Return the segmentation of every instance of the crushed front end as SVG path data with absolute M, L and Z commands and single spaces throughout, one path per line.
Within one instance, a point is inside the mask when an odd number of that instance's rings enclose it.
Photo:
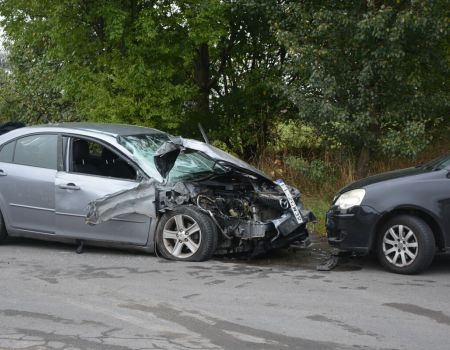
M 286 185 L 280 180 L 275 182 L 259 170 L 237 158 L 210 145 L 198 141 L 161 135 L 146 134 L 120 138 L 119 143 L 123 144 L 133 154 L 133 158 L 149 177 L 141 181 L 135 188 L 106 196 L 90 203 L 86 223 L 95 225 L 111 219 L 119 215 L 135 213 L 149 216 L 158 222 L 165 213 L 181 206 L 190 206 L 210 217 L 219 232 L 219 242 L 215 252 L 219 254 L 246 252 L 257 256 L 272 249 L 286 247 L 293 243 L 303 246 L 308 239 L 307 223 L 316 221 L 314 214 L 304 209 L 299 190 Z M 159 175 L 163 181 L 157 181 Z
M 203 180 L 186 183 L 178 183 L 171 187 L 159 188 L 157 204 L 161 212 L 178 205 L 191 205 L 206 213 L 216 225 L 221 235 L 217 252 L 219 254 L 246 252 L 258 255 L 273 249 L 286 247 L 293 243 L 301 244 L 307 240 L 309 235 L 306 223 L 316 221 L 314 214 L 304 209 L 299 191 L 295 188 L 260 179 L 250 175 L 234 171 L 230 173 Z

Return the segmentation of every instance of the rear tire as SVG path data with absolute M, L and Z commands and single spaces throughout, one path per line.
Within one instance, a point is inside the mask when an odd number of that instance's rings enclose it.
M 162 216 L 157 228 L 156 237 L 157 248 L 163 257 L 170 260 L 189 261 L 203 261 L 208 259 L 212 256 L 216 249 L 218 239 L 217 228 L 211 219 L 197 208 L 188 206 L 181 206 L 167 212 Z
M 417 274 L 427 269 L 433 260 L 435 254 L 436 248 L 433 232 L 427 223 L 418 217 L 406 215 L 400 215 L 389 220 L 380 230 L 377 248 L 377 255 L 380 262 L 383 266 L 392 272 L 403 274 Z

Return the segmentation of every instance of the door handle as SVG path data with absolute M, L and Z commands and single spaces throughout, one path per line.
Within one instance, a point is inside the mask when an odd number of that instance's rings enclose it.
M 7 173 L 5 172 L 1 169 L 0 170 L 0 176 L 7 176 Z
M 63 184 L 59 185 L 59 188 L 63 189 L 74 190 L 80 190 L 80 187 L 76 185 L 73 183 L 69 183 L 67 184 Z

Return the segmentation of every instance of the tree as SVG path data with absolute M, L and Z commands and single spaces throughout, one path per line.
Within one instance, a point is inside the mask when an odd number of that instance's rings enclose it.
M 274 86 L 281 81 L 285 52 L 277 41 L 268 21 L 282 15 L 278 0 L 165 0 L 155 1 L 133 0 L 72 0 L 68 1 L 50 0 L 44 1 L 0 0 L 0 8 L 6 33 L 9 39 L 12 65 L 17 68 L 12 74 L 19 80 L 33 76 L 37 66 L 49 70 L 35 73 L 50 77 L 47 81 L 36 80 L 37 85 L 29 87 L 34 91 L 53 91 L 46 96 L 58 105 L 62 103 L 72 118 L 97 121 L 110 121 L 142 124 L 191 135 L 198 132 L 195 124 L 202 122 L 217 139 L 249 158 L 260 151 L 271 132 L 270 126 L 285 99 L 275 94 Z M 62 110 L 56 108 L 48 119 L 58 119 Z M 261 129 L 256 139 L 248 136 L 256 130 Z
M 286 19 L 277 23 L 280 39 L 287 48 L 290 58 L 290 64 L 286 71 L 288 84 L 284 89 L 290 99 L 298 108 L 300 117 L 315 126 L 325 140 L 344 147 L 358 155 L 357 176 L 365 176 L 370 158 L 375 154 L 382 154 L 386 156 L 413 156 L 426 146 L 432 136 L 431 130 L 441 124 L 449 122 L 450 98 L 448 49 L 448 3 L 444 1 L 381 1 L 377 0 L 331 1 L 301 0 L 288 2 L 285 6 Z
M 284 76 L 283 68 L 286 63 L 286 51 L 283 45 L 276 40 L 276 33 L 273 29 L 272 23 L 281 20 L 284 16 L 280 2 L 275 0 L 244 0 L 232 2 L 234 6 L 229 7 L 225 17 L 229 19 L 229 35 L 220 43 L 227 55 L 221 55 L 222 59 L 221 63 L 222 69 L 213 92 L 211 100 L 211 111 L 220 126 L 213 134 L 221 139 L 219 132 L 223 135 L 227 135 L 226 140 L 222 137 L 229 148 L 241 154 L 247 159 L 256 158 L 266 147 L 269 140 L 277 137 L 275 127 L 279 121 L 286 119 L 294 113 L 290 103 L 284 95 L 279 92 L 278 86 L 283 82 Z
M 5 68 L 2 73 L 1 82 L 0 113 L 2 120 L 18 120 L 28 123 L 43 123 L 55 121 L 67 121 L 72 119 L 71 103 L 64 98 L 62 88 L 55 79 L 60 68 L 60 62 L 51 59 L 47 53 L 50 43 L 48 35 L 46 35 L 47 25 L 46 21 L 36 15 L 38 8 L 32 3 L 28 14 L 18 9 L 10 13 L 15 18 L 14 22 L 9 23 L 9 30 L 16 35 L 7 35 L 3 43 L 7 49 L 4 53 L 4 62 Z M 19 26 L 20 21 L 27 22 L 28 26 Z M 4 6 L 4 2 L 0 2 L 0 6 Z

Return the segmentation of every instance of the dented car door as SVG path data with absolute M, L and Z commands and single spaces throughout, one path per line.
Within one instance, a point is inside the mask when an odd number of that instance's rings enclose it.
M 124 190 L 129 190 L 137 186 L 138 182 L 136 179 L 125 179 L 106 176 L 101 173 L 91 174 L 83 173 L 84 169 L 71 169 L 69 164 L 72 160 L 70 155 L 66 160 L 65 171 L 58 172 L 55 182 L 56 204 L 56 229 L 58 235 L 70 238 L 116 242 L 139 245 L 145 245 L 148 239 L 151 219 L 147 216 L 132 213 L 115 217 L 103 225 L 92 226 L 86 224 L 86 216 L 88 208 L 88 203 L 96 199 L 112 193 Z M 71 154 L 72 149 L 71 142 L 67 142 L 67 153 Z

